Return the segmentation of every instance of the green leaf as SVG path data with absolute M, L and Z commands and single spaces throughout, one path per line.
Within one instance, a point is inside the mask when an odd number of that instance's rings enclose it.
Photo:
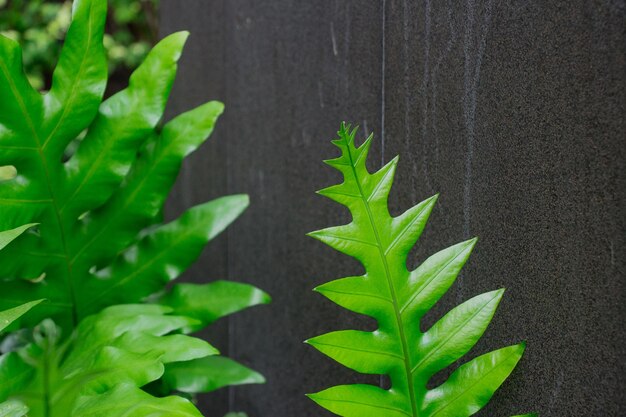
M 249 203 L 247 195 L 234 195 L 220 198 L 188 210 L 179 219 L 151 231 L 140 241 L 129 249 L 111 265 L 97 273 L 97 278 L 81 284 L 81 291 L 91 301 L 81 309 L 81 314 L 92 313 L 111 303 L 126 303 L 140 300 L 164 288 L 168 282 L 177 278 L 200 254 L 206 243 L 220 233 L 245 210 Z
M 258 373 L 230 359 L 220 356 L 211 356 L 184 362 L 180 362 L 168 364 L 163 379 L 166 385 L 177 391 L 191 393 L 210 392 L 226 386 L 231 386 L 249 384 L 260 384 L 265 382 L 264 377 Z
M 223 316 L 229 315 L 252 306 L 269 303 L 271 299 L 269 295 L 263 291 L 250 285 L 226 281 L 216 281 L 209 284 L 200 285 L 196 284 L 176 284 L 171 291 L 163 296 L 157 301 L 161 304 L 171 306 L 177 314 L 182 314 L 197 319 L 203 327 L 212 323 Z
M 129 87 L 102 103 L 98 115 L 90 127 L 86 136 L 75 154 L 67 163 L 65 169 L 67 178 L 64 182 L 59 198 L 59 212 L 62 217 L 74 219 L 87 211 L 103 204 L 119 186 L 135 160 L 139 149 L 148 135 L 153 132 L 163 113 L 174 79 L 181 51 L 188 36 L 187 32 L 180 32 L 167 37 L 155 46 L 141 66 L 131 75 Z M 99 189 L 98 193 L 93 192 L 94 188 Z
M 314 289 L 341 306 L 376 319 L 379 327 L 374 331 L 343 330 L 312 338 L 306 342 L 336 361 L 360 373 L 389 375 L 392 388 L 387 390 L 368 385 L 347 385 L 337 386 L 308 396 L 321 406 L 340 416 L 353 417 L 384 417 L 470 416 L 483 407 L 517 364 L 524 350 L 524 345 L 517 345 L 484 355 L 470 361 L 458 368 L 445 383 L 433 389 L 426 388 L 432 376 L 462 358 L 477 342 L 488 326 L 502 297 L 504 289 L 479 295 L 457 306 L 426 331 L 421 330 L 420 321 L 453 284 L 477 241 L 473 239 L 454 245 L 431 256 L 412 272 L 407 269 L 407 256 L 422 232 L 437 199 L 435 195 L 396 217 L 390 216 L 387 203 L 398 160 L 394 159 L 374 174 L 370 174 L 366 167 L 366 158 L 372 142 L 371 135 L 360 147 L 355 145 L 356 130 L 343 124 L 334 143 L 341 151 L 341 156 L 324 162 L 342 172 L 344 180 L 341 184 L 322 189 L 319 193 L 347 207 L 353 217 L 349 224 L 313 232 L 309 235 L 358 260 L 364 265 L 366 272 L 361 276 L 342 278 L 320 286 Z
M 176 64 L 187 36 L 186 31 L 171 35 L 158 44 L 131 77 L 129 87 L 100 104 L 101 97 L 106 81 L 102 43 L 102 33 L 106 9 L 105 0 L 82 0 L 75 5 L 74 16 L 56 72 L 52 91 L 42 96 L 31 88 L 23 75 L 19 45 L 5 38 L 0 39 L 0 111 L 0 164 L 13 165 L 17 171 L 16 179 L 0 183 L 0 227 L 13 228 L 26 224 L 39 223 L 39 233 L 24 236 L 0 255 L 0 273 L 3 277 L 19 279 L 4 285 L 0 308 L 10 308 L 35 298 L 48 298 L 50 302 L 31 317 L 33 324 L 50 315 L 65 326 L 94 311 L 90 300 L 81 293 L 81 286 L 99 279 L 93 274 L 94 266 L 103 267 L 131 245 L 143 228 L 160 220 L 152 207 L 139 221 L 119 222 L 118 217 L 127 208 L 118 206 L 103 213 L 99 209 L 110 199 L 120 201 L 129 191 L 133 198 L 142 198 L 147 194 L 161 194 L 151 199 L 160 210 L 183 157 L 211 131 L 205 127 L 214 123 L 216 114 L 188 139 L 190 122 L 183 126 L 179 120 L 160 135 L 155 127 L 162 116 L 177 68 Z M 125 187 L 127 174 L 136 163 L 138 150 L 143 147 L 159 147 L 157 142 L 170 143 L 164 154 L 143 163 L 144 167 L 133 179 L 136 184 L 132 190 Z M 86 128 L 86 135 L 68 161 L 61 163 L 61 153 Z M 206 105 L 202 110 L 182 118 L 188 122 L 207 115 Z M 98 240 L 103 228 L 97 225 L 113 226 L 105 240 Z M 211 110 L 219 115 L 220 105 L 213 104 Z M 100 306 L 111 305 L 114 301 L 101 300 Z M 167 175 L 151 175 L 162 170 L 168 171 Z M 93 222 L 91 212 L 101 213 Z M 148 138 L 156 143 L 147 145 Z M 126 301 L 140 301 L 141 297 Z M 124 233 L 116 234 L 123 227 Z
M 314 394 L 307 394 L 308 397 L 324 408 L 338 415 L 348 417 L 401 417 L 412 416 L 409 404 L 404 403 L 402 396 L 374 386 L 359 384 L 336 386 Z
M 44 300 L 36 300 L 11 309 L 3 311 L 0 311 L 0 333 L 7 327 L 19 318 L 25 314 L 32 308 Z
M 428 393 L 423 406 L 426 415 L 442 417 L 462 417 L 471 416 L 487 404 L 493 394 L 510 374 L 518 363 L 525 348 L 525 344 L 519 344 L 488 353 L 472 360 L 458 368 L 449 378 L 446 382 Z
M 102 41 L 107 6 L 106 2 L 91 0 L 81 0 L 75 2 L 73 22 L 68 31 L 58 63 L 54 72 L 51 89 L 44 99 L 47 113 L 42 131 L 43 142 L 41 146 L 53 156 L 60 159 L 69 141 L 87 127 L 96 115 L 106 86 L 107 66 L 104 47 Z
M 422 354 L 411 370 L 417 382 L 425 383 L 436 372 L 450 365 L 462 357 L 475 345 L 486 329 L 494 314 L 503 294 L 504 290 L 499 290 L 477 296 L 456 307 L 429 329 L 421 338 L 419 349 Z
M 101 265 L 115 256 L 136 238 L 137 230 L 152 225 L 161 211 L 167 195 L 167 191 L 172 187 L 180 169 L 183 159 L 203 143 L 211 133 L 218 117 L 223 112 L 223 105 L 218 102 L 210 102 L 183 114 L 166 124 L 159 136 L 146 142 L 137 160 L 118 190 L 105 205 L 89 213 L 85 219 L 85 226 L 78 237 L 71 241 L 74 263 L 89 264 L 95 261 Z

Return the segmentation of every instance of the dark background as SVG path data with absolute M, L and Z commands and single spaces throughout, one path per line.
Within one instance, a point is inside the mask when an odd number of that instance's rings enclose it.
M 169 207 L 170 216 L 196 203 L 228 193 L 250 193 L 252 206 L 242 218 L 208 248 L 187 279 L 200 281 L 224 278 L 255 284 L 273 294 L 274 304 L 241 313 L 218 324 L 208 335 L 224 352 L 264 373 L 268 384 L 223 390 L 201 400 L 208 416 L 222 416 L 228 409 L 245 411 L 252 417 L 315 417 L 331 415 L 304 397 L 304 393 L 355 381 L 376 383 L 378 378 L 357 375 L 301 343 L 305 339 L 331 330 L 371 327 L 371 323 L 310 292 L 318 284 L 361 271 L 358 263 L 304 236 L 306 232 L 348 221 L 347 211 L 313 192 L 338 181 L 340 176 L 320 162 L 338 153 L 330 143 L 342 119 L 361 125 L 362 133 L 376 132 L 376 141 L 368 164 L 372 170 L 399 153 L 402 157 L 389 205 L 396 214 L 439 191 L 442 195 L 417 249 L 410 256 L 413 265 L 438 250 L 474 235 L 481 240 L 457 284 L 427 318 L 427 326 L 458 303 L 481 292 L 506 286 L 507 292 L 493 323 L 469 357 L 527 339 L 528 351 L 515 372 L 479 416 L 506 416 L 535 410 L 545 416 L 626 416 L 624 255 L 626 230 L 624 211 L 625 77 L 625 1 L 498 1 L 422 1 L 164 0 L 162 7 L 162 34 L 184 29 L 192 31 L 169 109 L 170 116 L 213 98 L 226 102 L 227 110 L 210 142 L 186 162 Z

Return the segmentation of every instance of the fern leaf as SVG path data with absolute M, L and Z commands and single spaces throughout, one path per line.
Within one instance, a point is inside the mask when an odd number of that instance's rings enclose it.
M 0 310 L 13 309 L 33 300 L 47 299 L 19 320 L 25 327 L 37 327 L 27 351 L 14 346 L 0 358 L 0 400 L 29 391 L 23 398 L 31 416 L 70 415 L 71 406 L 81 407 L 79 415 L 112 415 L 121 410 L 116 403 L 110 410 L 98 403 L 125 394 L 143 407 L 164 407 L 162 415 L 186 415 L 180 399 L 162 400 L 146 398 L 140 387 L 162 383 L 167 362 L 193 362 L 209 355 L 207 344 L 186 334 L 201 329 L 218 318 L 250 306 L 270 302 L 267 294 L 250 286 L 206 285 L 197 288 L 205 296 L 212 290 L 224 296 L 224 288 L 234 291 L 224 301 L 207 306 L 186 293 L 184 285 L 167 292 L 167 285 L 195 261 L 206 244 L 233 222 L 248 206 L 248 196 L 232 195 L 193 207 L 173 221 L 163 225 L 163 205 L 186 156 L 202 145 L 212 131 L 224 105 L 212 101 L 189 111 L 160 126 L 188 32 L 180 32 L 163 38 L 131 75 L 128 87 L 103 101 L 107 78 L 107 65 L 103 39 L 107 7 L 107 0 L 74 0 L 71 24 L 48 92 L 41 93 L 32 88 L 23 71 L 20 45 L 0 35 L 0 230 L 10 230 L 0 235 Z M 263 379 L 251 370 L 249 379 L 209 374 L 218 384 L 257 382 Z M 130 308 L 140 312 L 134 318 L 106 308 L 117 304 L 132 305 L 143 302 L 154 304 Z M 118 329 L 112 334 L 98 328 L 88 329 L 84 323 Z M 93 394 L 83 392 L 92 376 L 96 382 Z M 195 373 L 189 376 L 199 386 L 206 381 Z M 191 308 L 180 306 L 181 299 L 195 300 Z M 154 346 L 152 351 L 141 351 L 136 345 Z M 54 373 L 41 371 L 44 362 Z M 126 363 L 125 367 L 109 368 L 114 363 Z M 75 403 L 78 395 L 85 398 L 84 404 Z
M 11 308 L 37 298 L 48 298 L 48 302 L 27 318 L 31 326 L 48 316 L 69 329 L 82 318 L 112 304 L 137 302 L 160 290 L 193 262 L 204 245 L 240 215 L 248 204 L 244 196 L 227 197 L 192 209 L 170 224 L 162 226 L 160 217 L 166 197 L 176 178 L 183 159 L 206 140 L 223 110 L 222 103 L 209 102 L 176 117 L 162 128 L 158 127 L 176 74 L 177 62 L 189 33 L 176 33 L 163 39 L 131 76 L 129 87 L 102 102 L 106 81 L 106 60 L 102 40 L 107 0 L 81 0 L 75 2 L 72 22 L 54 75 L 52 89 L 43 95 L 33 89 L 26 79 L 21 64 L 21 50 L 18 43 L 0 36 L 0 166 L 15 167 L 15 178 L 0 182 L 0 229 L 12 229 L 36 222 L 39 226 L 23 232 L 9 248 L 0 254 L 0 278 L 5 280 L 0 298 L 0 309 Z M 76 152 L 68 151 L 70 143 L 76 144 Z
M 151 231 L 135 245 L 131 246 L 125 253 L 109 266 L 95 273 L 98 278 L 79 284 L 80 292 L 86 295 L 87 303 L 78 307 L 82 315 L 95 312 L 107 305 L 128 303 L 140 300 L 161 290 L 168 282 L 177 278 L 200 254 L 205 245 L 239 216 L 248 205 L 248 196 L 242 195 L 224 197 L 193 208 L 184 213 L 179 219 Z
M 73 262 L 85 265 L 95 262 L 102 264 L 111 259 L 132 242 L 136 237 L 138 227 L 146 227 L 151 225 L 162 208 L 166 197 L 165 191 L 171 188 L 177 176 L 183 159 L 203 143 L 211 133 L 218 116 L 223 112 L 223 104 L 215 102 L 210 102 L 181 115 L 165 125 L 160 135 L 145 143 L 141 152 L 131 171 L 124 180 L 119 189 L 105 205 L 89 213 L 80 237 L 72 241 Z
M 158 298 L 158 304 L 169 306 L 178 314 L 192 317 L 197 320 L 201 327 L 208 326 L 220 318 L 252 306 L 269 303 L 272 299 L 268 294 L 250 285 L 226 281 L 216 281 L 211 283 L 202 285 L 192 284 L 180 284 L 174 285 L 171 291 Z
M 68 31 L 58 63 L 54 72 L 50 91 L 44 98 L 44 106 L 48 114 L 42 127 L 44 140 L 42 146 L 50 156 L 50 160 L 60 160 L 66 147 L 71 139 L 75 137 L 86 127 L 85 122 L 91 120 L 96 116 L 106 84 L 107 66 L 104 49 L 101 41 L 104 28 L 101 15 L 106 12 L 106 4 L 99 2 L 83 2 L 76 2 L 72 25 Z
M 81 0 L 75 2 L 73 18 L 54 76 L 51 90 L 43 96 L 29 85 L 21 67 L 21 50 L 18 43 L 0 36 L 0 166 L 15 167 L 15 178 L 0 183 L 0 229 L 11 229 L 36 222 L 38 227 L 25 233 L 0 256 L 0 277 L 6 280 L 0 299 L 0 308 L 11 308 L 36 298 L 46 298 L 50 301 L 28 318 L 32 325 L 49 316 L 67 328 L 82 318 L 112 304 L 137 302 L 162 288 L 169 279 L 175 277 L 195 259 L 204 244 L 216 235 L 208 230 L 221 230 L 238 216 L 247 204 L 240 196 L 215 201 L 212 211 L 222 214 L 232 209 L 223 219 L 202 220 L 201 214 L 211 215 L 208 207 L 193 209 L 176 223 L 159 227 L 160 215 L 168 192 L 175 180 L 184 157 L 201 145 L 210 134 L 223 108 L 222 103 L 210 102 L 177 117 L 162 128 L 158 128 L 176 74 L 177 64 L 188 33 L 182 32 L 168 36 L 159 43 L 131 76 L 129 87 L 102 102 L 107 75 L 105 53 L 102 43 L 107 0 Z M 160 251 L 149 244 L 151 238 L 181 235 L 194 228 L 198 229 L 196 235 L 207 233 L 206 237 L 185 245 L 181 249 L 195 255 L 161 261 Z M 113 271 L 135 256 L 155 266 L 130 286 L 120 287 L 120 281 L 127 279 L 128 273 L 121 271 L 116 276 Z M 155 224 L 157 229 L 140 241 L 141 230 Z M 70 143 L 78 144 L 76 151 L 63 157 Z M 97 291 L 97 301 L 90 299 Z
M 376 319 L 379 327 L 373 332 L 350 330 L 334 332 L 310 339 L 306 342 L 338 362 L 360 373 L 389 375 L 392 388 L 386 389 L 364 384 L 336 386 L 308 396 L 318 404 L 338 415 L 346 417 L 457 417 L 470 416 L 483 407 L 512 371 L 521 357 L 525 347 L 523 343 L 489 353 L 469 361 L 460 367 L 440 386 L 428 390 L 427 385 L 432 376 L 461 358 L 474 346 L 489 324 L 505 290 L 498 290 L 476 296 L 453 309 L 428 330 L 421 331 L 420 320 L 453 284 L 475 245 L 476 239 L 468 240 L 438 252 L 411 272 L 406 267 L 408 253 L 421 234 L 437 199 L 435 195 L 396 217 L 389 215 L 387 202 L 398 160 L 394 159 L 374 174 L 368 173 L 365 160 L 372 141 L 371 135 L 359 148 L 355 144 L 356 130 L 343 124 L 334 143 L 341 151 L 341 156 L 325 162 L 343 173 L 344 180 L 342 184 L 326 188 L 319 193 L 340 203 L 350 210 L 352 221 L 348 224 L 312 232 L 311 236 L 342 252 L 359 260 L 365 266 L 366 273 L 359 277 L 347 277 L 319 286 L 315 290 L 341 306 Z
M 189 393 L 211 392 L 220 388 L 227 386 L 232 386 L 246 384 L 257 384 L 265 382 L 264 376 L 240 364 L 225 357 L 219 356 L 208 356 L 203 358 L 182 362 L 172 363 L 167 365 L 163 379 L 165 386 L 172 390 Z

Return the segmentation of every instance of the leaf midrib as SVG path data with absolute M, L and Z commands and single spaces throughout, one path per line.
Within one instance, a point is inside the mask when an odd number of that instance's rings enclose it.
M 418 417 L 414 386 L 411 375 L 411 368 L 409 356 L 409 351 L 402 318 L 398 306 L 398 302 L 389 267 L 377 227 L 372 214 L 368 198 L 365 197 L 355 166 L 349 142 L 343 137 L 346 146 L 348 155 L 349 156 L 351 169 L 358 187 L 360 195 L 367 212 L 371 227 L 372 227 L 381 259 L 385 270 L 386 279 L 389 287 L 392 299 L 392 303 L 399 331 L 403 352 L 406 377 L 413 417 Z
M 404 358 L 398 355 L 384 351 L 379 351 L 362 348 L 348 347 L 341 345 L 331 343 L 315 341 L 310 343 L 320 346 L 327 346 L 345 350 L 360 352 L 368 353 L 374 355 L 380 355 L 403 360 Z

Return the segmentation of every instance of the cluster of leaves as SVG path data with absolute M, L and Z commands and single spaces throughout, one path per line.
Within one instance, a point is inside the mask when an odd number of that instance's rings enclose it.
M 29 80 L 35 88 L 48 88 L 58 55 L 71 20 L 72 1 L 68 0 L 0 0 L 0 33 L 17 41 L 24 45 L 24 64 Z M 109 0 L 110 9 L 104 42 L 107 51 L 110 74 L 122 76 L 139 65 L 157 40 L 158 32 L 157 11 L 159 0 Z
M 483 407 L 516 366 L 525 348 L 523 343 L 496 350 L 473 359 L 461 366 L 443 384 L 428 390 L 427 385 L 432 376 L 457 361 L 473 347 L 485 331 L 503 295 L 503 289 L 476 296 L 452 310 L 426 331 L 421 331 L 420 320 L 450 288 L 468 258 L 476 239 L 460 243 L 436 253 L 411 272 L 407 268 L 407 255 L 421 234 L 438 196 L 432 197 L 394 218 L 388 212 L 388 199 L 398 160 L 394 159 L 373 175 L 366 169 L 366 158 L 372 142 L 372 135 L 359 148 L 355 144 L 355 130 L 343 124 L 334 143 L 342 151 L 341 156 L 324 162 L 343 173 L 344 183 L 323 189 L 319 193 L 347 207 L 352 215 L 352 223 L 313 232 L 309 235 L 360 261 L 367 271 L 361 276 L 344 278 L 319 286 L 316 290 L 340 306 L 376 319 L 379 327 L 373 332 L 350 330 L 332 332 L 306 341 L 318 350 L 346 366 L 361 373 L 388 375 L 391 381 L 390 390 L 364 384 L 336 386 L 309 396 L 321 406 L 341 416 L 350 417 L 427 417 L 464 417 L 472 415 Z
M 159 42 L 133 74 L 127 88 L 102 102 L 107 80 L 107 63 L 103 40 L 107 7 L 107 0 L 75 0 L 72 19 L 53 77 L 50 91 L 42 95 L 29 82 L 23 70 L 21 48 L 17 42 L 0 35 L 0 230 L 8 230 L 0 239 L 0 310 L 19 308 L 32 300 L 46 299 L 20 319 L 21 330 L 5 336 L 0 363 L 0 402 L 7 401 L 0 409 L 29 410 L 29 417 L 142 415 L 165 416 L 201 416 L 193 404 L 182 396 L 170 394 L 209 392 L 226 385 L 263 382 L 263 376 L 223 356 L 207 342 L 187 335 L 208 326 L 219 318 L 251 306 L 269 302 L 269 295 L 249 285 L 220 281 L 203 285 L 179 284 L 168 287 L 199 255 L 205 245 L 240 215 L 248 205 L 247 195 L 227 196 L 193 207 L 171 222 L 163 224 L 163 205 L 184 158 L 207 139 L 224 107 L 221 103 L 208 102 L 159 126 L 177 69 L 177 63 L 188 33 L 176 33 Z

